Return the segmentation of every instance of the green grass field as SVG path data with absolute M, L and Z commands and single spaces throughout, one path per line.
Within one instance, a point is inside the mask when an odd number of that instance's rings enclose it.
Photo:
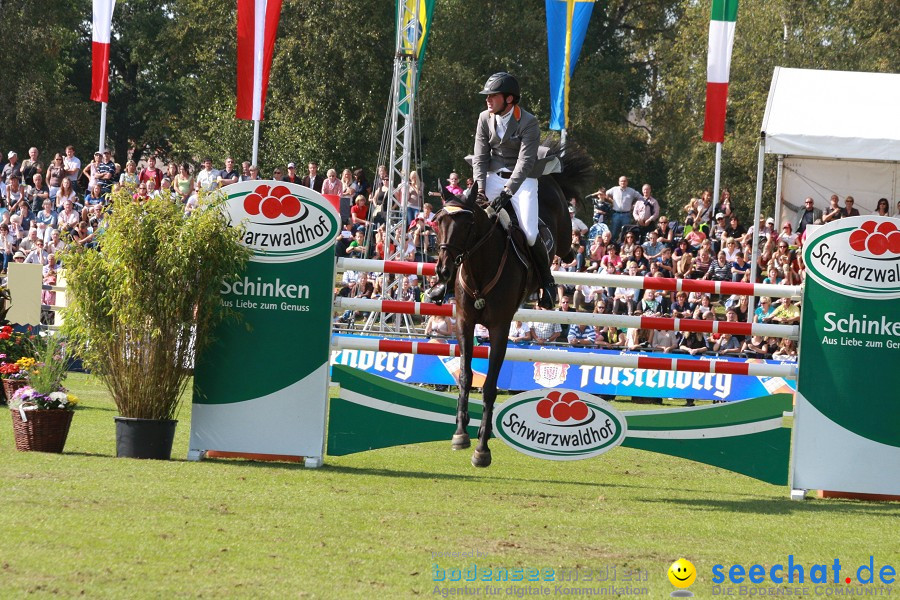
M 435 564 L 449 575 L 453 568 L 616 569 L 618 587 L 626 570 L 641 570 L 649 598 L 665 598 L 674 589 L 665 576 L 669 564 L 683 555 L 695 564 L 699 577 L 691 589 L 699 598 L 713 596 L 712 566 L 786 563 L 789 553 L 802 565 L 839 562 L 854 569 L 874 555 L 876 569 L 885 564 L 900 567 L 897 533 L 900 504 L 837 500 L 789 501 L 788 490 L 680 459 L 621 448 L 592 460 L 558 463 L 528 458 L 494 441 L 494 466 L 478 471 L 469 464 L 469 451 L 452 453 L 447 442 L 402 447 L 327 459 L 324 467 L 313 471 L 294 464 L 215 460 L 186 463 L 190 405 L 182 408 L 172 462 L 115 459 L 113 403 L 95 379 L 75 374 L 67 383 L 81 399 L 63 455 L 16 452 L 8 414 L 0 429 L 0 598 L 36 597 L 135 598 L 203 597 L 280 598 L 407 598 L 435 596 L 435 587 L 459 587 L 460 583 L 434 582 Z M 480 551 L 472 558 L 436 558 L 436 553 Z M 566 587 L 610 585 L 570 581 Z M 516 583 L 518 591 L 529 589 L 528 583 Z M 504 593 L 510 583 L 495 583 Z

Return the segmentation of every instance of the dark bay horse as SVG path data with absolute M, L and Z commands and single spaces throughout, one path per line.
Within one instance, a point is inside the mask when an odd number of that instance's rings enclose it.
M 483 387 L 484 410 L 471 463 L 478 468 L 491 465 L 491 453 L 487 443 L 492 431 L 492 417 L 499 373 L 506 354 L 509 330 L 513 315 L 527 298 L 539 288 L 539 280 L 535 269 L 525 267 L 516 256 L 506 231 L 475 200 L 478 190 L 473 188 L 466 196 L 459 197 L 447 194 L 445 206 L 437 217 L 440 248 L 437 266 L 438 279 L 445 285 L 455 283 L 457 310 L 456 335 L 460 348 L 462 366 L 459 377 L 459 391 L 455 434 L 452 438 L 452 449 L 463 449 L 471 446 L 467 428 L 469 422 L 468 401 L 473 375 L 471 365 L 475 326 L 478 322 L 488 328 L 490 341 L 489 366 Z M 567 198 L 578 195 L 577 188 L 585 184 L 591 173 L 590 159 L 584 154 L 569 147 L 562 159 L 563 172 L 539 178 L 539 216 L 554 238 L 550 257 L 556 254 L 568 263 L 575 256 L 570 242 L 572 230 Z

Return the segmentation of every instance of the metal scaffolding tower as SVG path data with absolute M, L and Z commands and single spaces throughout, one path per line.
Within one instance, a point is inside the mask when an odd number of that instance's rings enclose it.
M 418 59 L 420 40 L 423 34 L 419 19 L 420 2 L 399 2 L 397 11 L 396 46 L 391 93 L 391 105 L 386 122 L 386 129 L 389 121 L 390 133 L 380 152 L 379 164 L 385 164 L 385 156 L 390 190 L 399 189 L 400 195 L 399 202 L 391 193 L 385 201 L 385 228 L 384 251 L 386 260 L 403 260 L 408 245 L 407 234 L 410 224 L 407 218 L 407 210 L 409 195 L 409 173 L 420 164 L 418 127 L 415 118 Z M 413 334 L 413 325 L 408 315 L 385 313 L 371 313 L 363 327 L 363 331 L 402 334 Z M 383 298 L 394 298 L 402 286 L 403 276 L 392 276 L 384 275 Z

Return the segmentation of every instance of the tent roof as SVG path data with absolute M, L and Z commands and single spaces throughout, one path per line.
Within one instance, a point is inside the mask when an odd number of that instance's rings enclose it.
M 775 67 L 762 126 L 766 141 L 766 152 L 794 156 L 890 161 L 900 161 L 900 74 L 815 70 Z

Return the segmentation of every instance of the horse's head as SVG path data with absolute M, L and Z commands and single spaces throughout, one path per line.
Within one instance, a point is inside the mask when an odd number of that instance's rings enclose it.
M 447 290 L 448 284 L 454 280 L 458 266 L 465 260 L 468 250 L 477 238 L 476 233 L 476 223 L 480 212 L 483 216 L 483 211 L 475 201 L 477 193 L 477 183 L 459 197 L 444 189 L 442 195 L 444 206 L 436 217 L 439 251 L 436 272 L 439 283 L 428 291 L 429 297 L 438 304 L 442 302 Z

